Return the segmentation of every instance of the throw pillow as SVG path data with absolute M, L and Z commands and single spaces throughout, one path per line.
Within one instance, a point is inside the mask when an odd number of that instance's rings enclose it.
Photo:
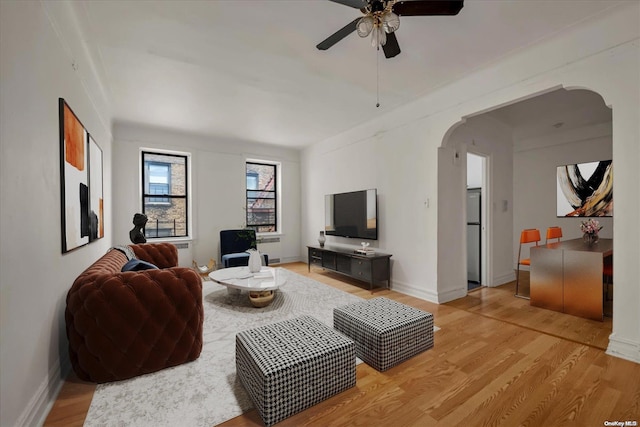
M 130 246 L 126 246 L 120 245 L 122 246 L 115 246 L 109 249 L 109 251 L 114 249 L 124 253 L 127 258 L 127 260 L 137 259 L 137 258 L 134 252 Z
M 122 272 L 131 271 L 139 271 L 151 269 L 159 269 L 155 265 L 145 261 L 137 259 L 132 259 L 123 266 L 121 270 Z

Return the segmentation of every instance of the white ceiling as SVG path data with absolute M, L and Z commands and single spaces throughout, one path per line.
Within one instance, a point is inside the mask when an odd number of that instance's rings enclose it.
M 219 138 L 301 147 L 335 135 L 397 107 L 530 45 L 560 32 L 623 2 L 610 0 L 467 0 L 458 17 L 402 17 L 397 37 L 403 53 L 392 59 L 378 58 L 368 39 L 361 39 L 354 33 L 326 51 L 316 50 L 315 45 L 361 14 L 358 10 L 326 0 L 91 1 L 73 2 L 81 18 L 86 20 L 86 40 L 102 74 L 116 123 L 133 123 Z M 376 63 L 379 59 L 380 108 L 376 108 Z

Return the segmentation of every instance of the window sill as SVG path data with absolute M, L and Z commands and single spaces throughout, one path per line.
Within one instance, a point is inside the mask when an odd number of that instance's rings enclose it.
M 165 242 L 169 243 L 184 242 L 192 242 L 193 238 L 189 236 L 186 236 L 182 237 L 157 237 L 159 238 L 152 237 L 148 237 L 147 239 L 147 243 L 161 243 Z

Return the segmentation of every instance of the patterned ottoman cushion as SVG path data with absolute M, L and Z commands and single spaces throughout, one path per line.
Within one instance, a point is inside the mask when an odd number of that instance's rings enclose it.
M 355 385 L 356 375 L 355 343 L 312 317 L 303 316 L 297 318 L 276 323 L 241 332 L 236 335 L 236 363 L 237 373 L 266 426 L 270 426 Z
M 434 346 L 433 333 L 433 315 L 429 313 L 397 302 L 383 297 L 352 304 L 334 309 L 334 328 L 356 341 L 356 355 L 371 366 L 380 371 L 384 371 Z

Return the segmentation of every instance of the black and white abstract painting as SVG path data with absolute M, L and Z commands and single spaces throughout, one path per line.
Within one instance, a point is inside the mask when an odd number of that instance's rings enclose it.
M 600 161 L 566 165 L 557 167 L 557 217 L 613 217 L 613 172 L 611 159 Z

